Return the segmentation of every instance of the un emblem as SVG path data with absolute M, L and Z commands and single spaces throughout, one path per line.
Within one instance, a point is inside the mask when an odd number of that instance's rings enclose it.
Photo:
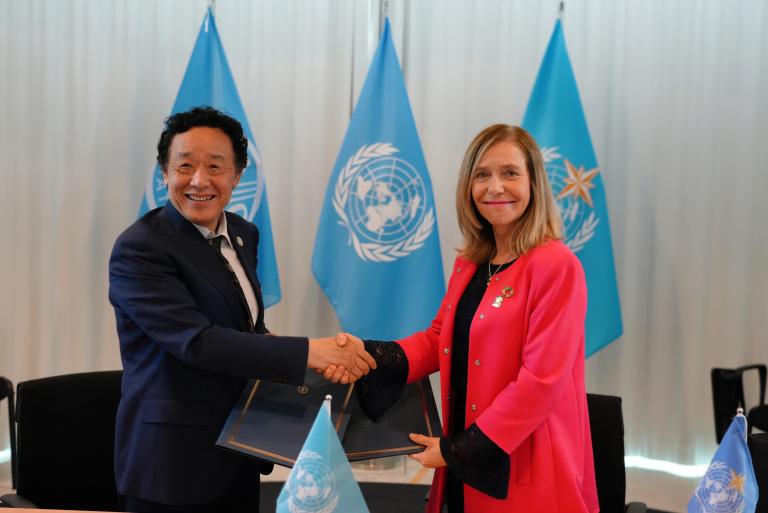
M 557 153 L 558 147 L 541 148 L 546 171 L 561 215 L 565 231 L 565 244 L 575 253 L 582 249 L 593 237 L 599 221 L 594 210 L 590 191 L 595 187 L 593 180 L 598 175 L 598 169 L 584 170 L 583 166 L 577 167 Z
M 334 474 L 324 462 L 322 456 L 314 451 L 304 450 L 300 454 L 294 467 L 289 476 L 287 483 L 289 497 L 287 502 L 291 513 L 330 513 L 336 510 L 339 500 Z
M 703 512 L 712 513 L 742 513 L 746 506 L 743 493 L 745 481 L 745 476 L 735 472 L 722 462 L 716 461 L 711 464 L 695 493 L 696 498 Z
M 226 210 L 237 214 L 249 221 L 253 220 L 258 209 L 262 198 L 265 180 L 264 179 L 260 156 L 256 147 L 252 141 L 248 140 L 248 164 L 243 171 L 239 184 L 234 190 Z M 146 188 L 146 197 L 149 210 L 165 204 L 168 199 L 168 192 L 163 180 L 162 169 L 156 165 L 154 171 L 150 176 L 150 180 Z
M 434 208 L 427 204 L 429 198 L 426 187 L 421 175 L 410 163 L 393 155 L 399 150 L 387 142 L 362 146 L 347 162 L 338 175 L 332 202 L 341 223 L 348 230 L 350 241 L 361 260 L 377 262 L 389 262 L 405 256 L 422 247 L 433 231 L 435 220 Z

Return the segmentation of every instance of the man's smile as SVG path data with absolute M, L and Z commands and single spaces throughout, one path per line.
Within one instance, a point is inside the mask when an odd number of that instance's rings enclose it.
M 192 194 L 188 193 L 184 195 L 188 199 L 195 202 L 204 202 L 209 201 L 215 198 L 217 196 L 213 195 L 208 195 Z

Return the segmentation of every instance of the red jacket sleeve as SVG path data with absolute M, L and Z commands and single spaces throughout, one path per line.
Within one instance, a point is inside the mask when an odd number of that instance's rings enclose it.
M 425 330 L 417 333 L 398 341 L 406 354 L 409 367 L 407 382 L 412 383 L 439 370 L 439 344 L 448 296 L 445 296 L 431 325 Z M 456 273 L 452 273 L 447 290 L 451 290 Z M 462 259 L 458 256 L 454 264 L 454 268 L 462 264 Z

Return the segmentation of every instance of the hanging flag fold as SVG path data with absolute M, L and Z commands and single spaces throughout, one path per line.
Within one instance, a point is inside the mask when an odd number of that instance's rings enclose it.
M 257 270 L 265 306 L 270 306 L 280 301 L 281 293 L 263 170 L 260 156 L 233 78 L 216 25 L 214 15 L 209 7 L 206 13 L 175 102 L 170 114 L 186 111 L 199 106 L 211 106 L 238 120 L 241 124 L 248 140 L 248 163 L 226 209 L 254 223 L 259 228 L 259 243 L 257 253 Z M 139 213 L 140 216 L 152 209 L 164 205 L 169 198 L 163 182 L 161 169 L 156 165 L 147 184 Z
M 369 513 L 358 484 L 355 479 L 338 435 L 331 422 L 331 402 L 329 395 L 321 407 L 298 457 L 278 497 L 276 513 L 343 512 Z
M 704 476 L 698 485 L 687 507 L 687 513 L 755 513 L 759 492 L 747 441 L 747 421 L 744 415 L 739 413 L 734 418 L 714 455 Z
M 557 20 L 544 57 L 527 107 L 522 126 L 531 133 L 541 148 L 547 172 L 565 226 L 565 242 L 579 258 L 585 271 L 588 291 L 588 307 L 586 321 L 586 356 L 591 355 L 620 336 L 623 330 L 607 206 L 602 178 L 597 163 L 565 41 L 561 22 Z
M 313 274 L 337 313 L 343 329 L 364 338 L 397 339 L 426 328 L 434 317 L 445 290 L 436 214 L 431 183 L 409 102 L 404 81 L 390 33 L 390 21 L 386 20 L 380 42 L 350 122 L 329 182 L 318 228 L 312 260 Z

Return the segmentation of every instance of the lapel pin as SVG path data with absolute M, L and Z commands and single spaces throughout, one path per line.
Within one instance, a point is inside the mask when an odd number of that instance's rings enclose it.
M 236 241 L 238 245 L 238 246 L 243 247 L 244 243 L 241 237 L 239 236 L 236 237 Z
M 502 290 L 500 295 L 495 298 L 492 304 L 493 307 L 497 308 L 501 308 L 504 299 L 512 296 L 514 292 L 511 287 L 507 286 Z

